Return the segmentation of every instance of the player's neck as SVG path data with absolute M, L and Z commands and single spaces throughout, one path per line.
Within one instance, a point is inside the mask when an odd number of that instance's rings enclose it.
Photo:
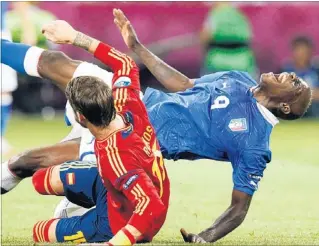
M 270 110 L 271 110 L 272 107 L 274 107 L 273 103 L 271 102 L 269 97 L 267 95 L 261 88 L 262 87 L 256 86 L 258 87 L 252 87 L 251 90 L 255 99 L 257 100 L 257 102 L 266 108 Z
M 98 140 L 103 140 L 107 138 L 113 133 L 118 130 L 125 127 L 125 124 L 121 116 L 117 115 L 116 115 L 115 119 L 112 121 L 110 123 L 107 127 L 101 128 L 102 127 L 97 127 L 91 124 L 88 125 L 88 128 L 94 137 Z

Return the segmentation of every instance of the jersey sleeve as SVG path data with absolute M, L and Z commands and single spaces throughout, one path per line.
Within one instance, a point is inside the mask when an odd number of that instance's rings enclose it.
M 151 179 L 141 166 L 139 164 L 139 160 L 128 151 L 121 152 L 113 151 L 109 149 L 108 152 L 112 159 L 109 166 L 105 169 L 105 175 L 115 188 L 117 190 L 123 194 L 134 208 L 134 211 L 128 223 L 133 226 L 145 235 L 149 229 L 153 228 L 153 224 L 156 223 L 157 219 L 164 215 L 166 210 L 165 206 L 160 198 L 158 193 Z
M 263 176 L 263 173 L 266 167 L 266 165 L 271 159 L 271 153 L 269 150 L 255 149 L 244 149 L 239 155 L 233 163 L 233 177 L 234 189 L 245 193 L 251 195 L 258 189 L 259 182 Z
M 114 75 L 113 74 L 112 85 L 113 89 L 122 88 L 126 88 L 140 91 L 139 70 L 136 64 L 132 58 L 110 46 L 101 42 L 100 42 L 94 54 L 94 56 L 106 65 L 110 67 L 113 71 Z
M 98 46 L 94 54 L 94 56 L 112 69 L 114 74 L 113 73 L 112 85 L 114 100 L 114 104 L 117 112 L 130 111 L 136 115 L 141 116 L 147 115 L 145 107 L 143 103 L 140 98 L 140 89 L 139 70 L 136 64 L 130 57 L 125 54 L 120 52 L 113 48 L 108 45 L 101 42 Z

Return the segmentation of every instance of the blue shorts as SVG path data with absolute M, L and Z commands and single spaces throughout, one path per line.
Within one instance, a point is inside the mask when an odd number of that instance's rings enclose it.
M 95 162 L 71 161 L 73 162 L 67 162 L 61 165 L 60 170 L 60 177 L 64 186 L 65 196 L 73 203 L 86 208 L 96 207 L 90 210 L 83 215 L 60 219 L 56 228 L 56 237 L 58 242 L 73 242 L 78 243 L 87 242 L 91 243 L 96 242 L 105 242 L 110 240 L 113 236 L 109 224 L 107 204 L 107 192 L 99 175 Z

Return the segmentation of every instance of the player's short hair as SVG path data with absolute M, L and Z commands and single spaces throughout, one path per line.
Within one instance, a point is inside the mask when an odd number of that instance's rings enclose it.
M 280 118 L 286 120 L 293 120 L 301 118 L 307 111 L 311 104 L 312 100 L 312 92 L 310 88 L 311 87 L 308 87 L 305 89 L 297 96 L 295 101 L 290 104 L 290 106 L 291 112 L 287 114 L 283 113 L 279 108 L 273 110 L 274 115 L 275 115 Z M 295 82 L 300 83 L 303 81 L 303 83 L 307 83 L 297 76 L 294 80 Z
M 295 48 L 300 45 L 304 45 L 310 47 L 308 48 L 313 48 L 313 43 L 311 39 L 312 38 L 310 38 L 306 36 L 297 36 L 292 39 L 291 44 L 292 48 Z
M 92 76 L 81 76 L 72 79 L 68 84 L 65 91 L 67 99 L 68 99 L 74 111 L 78 112 L 84 116 L 89 122 L 96 126 L 101 127 L 105 127 L 109 125 L 111 121 L 116 117 L 116 111 L 114 105 L 114 100 L 112 94 L 112 89 L 100 79 L 96 77 Z

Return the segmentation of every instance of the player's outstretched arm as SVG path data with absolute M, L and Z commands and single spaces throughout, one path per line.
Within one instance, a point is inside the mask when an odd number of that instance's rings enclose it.
M 214 242 L 225 236 L 232 231 L 238 227 L 244 220 L 249 208 L 252 197 L 245 193 L 237 190 L 233 190 L 231 204 L 229 208 L 214 222 L 212 226 L 197 235 L 203 239 L 207 242 Z
M 45 50 L 37 47 L 19 43 L 14 43 L 7 40 L 1 39 L 1 62 L 9 66 L 13 69 L 22 74 L 26 74 L 31 76 L 47 78 L 53 80 L 58 87 L 64 91 L 65 87 L 72 77 L 76 69 L 81 62 L 71 59 L 62 52 L 56 51 Z
M 120 77 L 126 77 L 131 80 L 129 83 L 133 89 L 140 90 L 140 86 L 138 68 L 136 64 L 130 57 L 125 54 L 120 52 L 112 47 L 100 41 L 78 31 L 73 28 L 70 24 L 65 21 L 61 20 L 56 20 L 43 27 L 43 32 L 47 39 L 55 43 L 60 44 L 71 44 L 78 47 L 82 48 L 93 54 L 98 59 L 106 65 L 110 67 L 114 71 L 112 82 L 116 82 Z
M 189 88 L 193 87 L 194 83 L 192 79 L 190 79 L 186 76 L 170 66 L 163 61 L 155 55 L 140 43 L 133 27 L 122 11 L 118 9 L 113 10 L 114 17 L 114 21 L 119 29 L 126 44 L 133 52 L 135 52 L 142 61 L 150 71 L 163 86 L 172 92 L 183 91 Z

